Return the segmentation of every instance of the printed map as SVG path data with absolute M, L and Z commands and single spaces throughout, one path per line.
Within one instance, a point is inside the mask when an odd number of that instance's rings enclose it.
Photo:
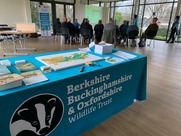
M 75 51 L 77 52 L 72 52 L 57 54 L 44 56 L 38 57 L 36 57 L 36 59 L 48 66 L 51 66 L 54 70 L 58 70 L 67 68 L 83 64 L 88 61 L 95 61 L 103 59 L 103 58 L 92 54 L 79 51 Z

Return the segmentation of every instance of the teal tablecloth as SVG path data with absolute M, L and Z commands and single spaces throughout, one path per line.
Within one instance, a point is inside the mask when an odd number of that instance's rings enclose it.
M 54 136 L 76 136 L 94 127 L 107 119 L 113 115 L 133 104 L 135 99 L 143 102 L 146 98 L 147 57 L 135 53 L 136 58 L 126 60 L 116 64 L 111 64 L 102 60 L 98 62 L 101 66 L 95 66 L 91 67 L 85 66 L 84 72 L 80 72 L 81 65 L 58 71 L 54 71 L 50 73 L 45 73 L 45 76 L 49 79 L 48 81 L 28 86 L 24 85 L 20 87 L 3 91 L 0 91 L 0 109 L 1 113 L 0 120 L 0 136 L 7 136 L 11 135 L 14 136 L 19 135 L 26 136 L 43 136 L 47 135 Z M 54 52 L 52 53 L 40 54 L 28 56 L 17 57 L 9 59 L 14 65 L 15 60 L 19 60 L 24 59 L 39 67 L 45 65 L 35 59 L 36 56 L 41 56 L 59 53 L 61 52 Z M 19 73 L 13 65 L 8 68 L 12 71 L 10 72 Z M 113 54 L 103 55 L 113 57 Z

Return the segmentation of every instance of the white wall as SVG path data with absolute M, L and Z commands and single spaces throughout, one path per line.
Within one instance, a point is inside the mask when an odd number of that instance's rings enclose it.
M 17 22 L 32 23 L 31 18 L 30 1 L 28 0 L 0 0 L 0 24 L 8 24 L 10 26 L 15 26 L 15 23 Z M 76 0 L 75 9 L 75 18 L 77 18 L 80 24 L 85 16 L 85 5 L 81 4 L 80 5 L 80 0 Z M 102 17 L 103 23 L 106 23 L 108 19 L 108 8 L 103 8 L 103 19 Z
M 80 0 L 76 0 L 75 9 L 75 18 L 79 20 L 78 21 L 81 25 L 83 18 L 85 18 L 85 5 L 81 4 L 80 5 Z
M 29 0 L 0 0 L 0 24 L 8 24 L 10 26 L 15 26 L 15 22 L 22 22 L 31 23 L 30 5 L 30 4 Z

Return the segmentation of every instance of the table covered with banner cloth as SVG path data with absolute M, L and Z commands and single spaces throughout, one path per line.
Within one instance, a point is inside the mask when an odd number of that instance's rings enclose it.
M 135 102 L 135 100 L 142 101 L 146 100 L 146 90 L 147 68 L 147 58 L 143 55 L 130 53 L 136 55 L 136 57 L 131 59 L 125 59 L 121 62 L 115 64 L 107 63 L 104 59 L 96 62 L 101 66 L 89 66 L 85 65 L 83 72 L 80 72 L 82 65 L 72 67 L 43 74 L 49 79 L 47 81 L 27 86 L 24 83 L 21 87 L 0 91 L 0 136 L 43 136 L 47 135 L 52 136 L 77 136 L 95 127 L 112 116 L 127 108 Z M 39 68 L 45 65 L 34 57 L 60 53 L 71 52 L 76 50 L 70 50 L 66 51 L 55 52 L 10 58 L 12 65 L 7 68 L 13 73 L 19 73 L 14 66 L 15 60 L 25 60 L 32 63 Z M 102 57 L 113 57 L 113 54 L 100 55 L 90 52 L 92 54 Z

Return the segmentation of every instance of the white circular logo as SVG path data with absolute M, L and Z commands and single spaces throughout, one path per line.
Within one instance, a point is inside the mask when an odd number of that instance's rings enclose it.
M 62 100 L 58 97 L 52 94 L 39 94 L 41 95 L 37 95 L 30 98 L 21 104 L 14 113 L 11 119 L 10 124 L 10 130 L 11 136 L 46 136 L 56 128 L 60 122 L 63 116 L 64 110 L 64 108 Z

